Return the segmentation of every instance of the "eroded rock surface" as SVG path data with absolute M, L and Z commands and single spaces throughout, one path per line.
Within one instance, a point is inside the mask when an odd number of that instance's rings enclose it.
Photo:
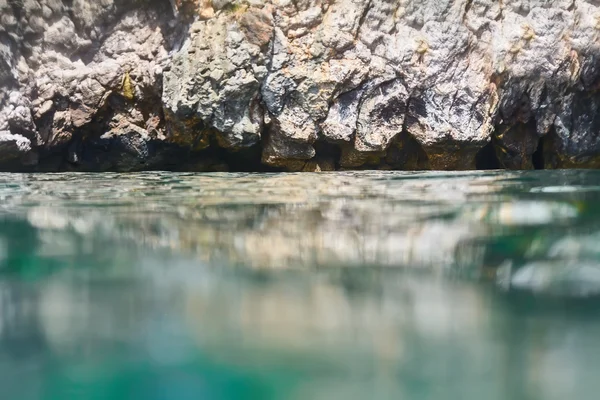
M 425 0 L 135 0 L 0 0 L 0 168 L 7 170 L 141 170 L 145 169 L 238 170 L 276 169 L 294 171 L 366 168 L 397 169 L 471 169 L 488 165 L 514 169 L 600 166 L 600 0 Z

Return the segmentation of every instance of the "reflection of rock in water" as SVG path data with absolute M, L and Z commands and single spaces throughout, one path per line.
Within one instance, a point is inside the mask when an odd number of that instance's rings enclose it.
M 538 175 L 526 174 L 532 181 L 517 180 L 514 175 L 363 174 L 305 175 L 184 175 L 161 173 L 125 176 L 37 176 L 9 188 L 0 186 L 1 209 L 12 217 L 0 219 L 0 372 L 20 372 L 29 360 L 75 366 L 141 361 L 151 368 L 181 367 L 200 354 L 237 369 L 257 371 L 301 370 L 303 385 L 287 398 L 331 398 L 340 386 L 325 387 L 340 376 L 350 399 L 370 396 L 353 390 L 367 381 L 407 398 L 424 397 L 416 382 L 443 382 L 425 389 L 427 398 L 560 399 L 595 379 L 600 350 L 595 344 L 600 330 L 597 301 L 586 299 L 573 308 L 563 297 L 544 294 L 591 294 L 600 284 L 598 277 L 598 216 L 589 210 L 595 208 L 600 192 L 550 194 L 528 191 Z M 489 279 L 488 283 L 451 279 L 434 271 L 451 271 L 463 276 Z M 502 291 L 492 285 L 504 278 L 499 287 L 524 287 L 527 291 Z M 520 297 L 534 289 L 545 296 Z M 578 185 L 576 172 L 567 177 Z
M 41 205 L 26 209 L 28 222 L 36 228 L 39 243 L 38 254 L 48 257 L 72 254 L 104 256 L 104 250 L 123 240 L 137 247 L 165 248 L 188 253 L 215 264 L 239 264 L 263 269 L 304 268 L 365 265 L 463 271 L 468 275 L 494 279 L 495 269 L 507 260 L 522 263 L 536 250 L 538 258 L 552 257 L 549 246 L 567 234 L 561 227 L 579 219 L 586 202 L 573 202 L 579 195 L 584 201 L 590 194 L 566 193 L 567 197 L 541 201 L 503 195 L 523 185 L 514 175 L 483 175 L 468 173 L 463 175 L 427 174 L 346 173 L 316 176 L 287 174 L 259 175 L 219 175 L 159 174 L 119 176 L 118 191 L 111 177 L 84 175 L 99 191 L 85 192 L 60 179 L 53 181 L 51 189 L 43 182 L 34 182 L 31 198 L 41 193 L 52 200 L 52 206 Z M 562 181 L 578 183 L 577 172 L 566 177 L 558 173 L 552 180 L 553 186 Z M 101 209 L 77 206 L 91 203 L 107 207 Z M 539 238 L 547 242 L 539 252 Z
M 0 375 L 2 379 L 0 392 L 6 395 L 13 393 L 23 393 L 25 398 L 41 398 L 40 383 L 35 376 L 29 376 L 26 382 L 22 379 L 26 372 L 41 367 L 39 358 L 51 351 L 51 344 L 48 343 L 43 331 L 43 323 L 37 314 L 38 300 L 38 294 L 34 287 L 19 280 L 19 276 L 31 276 L 27 274 L 35 268 L 36 259 L 33 255 L 39 243 L 38 232 L 25 221 L 4 216 L 0 220 L 0 271 L 4 279 L 0 280 Z
M 582 297 L 600 295 L 600 263 L 593 261 L 563 259 L 548 261 L 533 261 L 520 265 L 513 266 L 510 262 L 503 265 L 499 271 L 498 275 L 501 279 L 500 284 L 504 287 L 537 292 L 550 293 L 556 295 L 566 295 Z
M 410 205 L 374 201 L 348 203 L 342 200 L 333 200 L 328 202 L 296 204 L 206 206 L 195 208 L 180 208 L 179 215 L 135 212 L 126 213 L 86 212 L 37 208 L 29 212 L 29 221 L 39 229 L 40 247 L 38 251 L 40 255 L 50 256 L 62 253 L 103 254 L 102 249 L 124 239 L 131 244 L 184 251 L 214 263 L 241 264 L 256 268 L 303 268 L 370 265 L 374 266 L 424 268 L 440 270 L 465 269 L 475 271 L 490 262 L 489 266 L 498 266 L 508 257 L 512 259 L 523 258 L 538 242 L 534 242 L 537 225 L 524 233 L 519 225 L 515 234 L 509 230 L 515 222 L 513 217 L 520 215 L 518 210 L 505 226 L 498 216 L 508 213 L 509 207 L 502 203 L 479 211 L 481 215 L 469 211 L 441 218 L 425 218 L 438 212 L 439 206 L 426 204 Z M 561 218 L 560 209 L 571 210 L 558 203 L 558 207 L 543 211 L 539 215 L 555 212 Z M 50 219 L 48 215 L 65 226 L 62 230 L 43 222 Z M 529 215 L 523 226 L 528 227 L 535 215 Z
M 0 244 L 1 242 L 0 271 L 7 273 L 19 273 L 23 268 L 27 268 L 27 264 L 33 261 L 32 255 L 36 250 L 39 244 L 38 231 L 24 220 L 18 218 L 8 217 L 0 218 Z
M 270 355 L 283 352 L 289 356 L 322 357 L 361 380 L 365 373 L 378 378 L 380 384 L 392 385 L 402 392 L 413 395 L 412 379 L 445 382 L 449 374 L 462 386 L 446 388 L 447 394 L 493 392 L 498 400 L 520 393 L 529 398 L 560 398 L 554 394 L 574 389 L 572 377 L 587 373 L 580 368 L 583 355 L 581 346 L 569 339 L 573 334 L 588 346 L 590 331 L 599 331 L 600 327 L 593 320 L 584 327 L 567 322 L 562 313 L 553 312 L 553 318 L 540 318 L 532 313 L 524 319 L 511 310 L 513 306 L 485 289 L 468 284 L 413 276 L 384 270 L 365 272 L 361 290 L 347 288 L 356 285 L 347 270 L 334 270 L 316 275 L 303 273 L 285 278 L 248 279 L 245 275 L 206 275 L 175 262 L 168 275 L 151 265 L 141 273 L 148 274 L 141 285 L 103 284 L 93 280 L 70 279 L 68 274 L 40 285 L 38 295 L 22 291 L 22 298 L 12 297 L 13 305 L 29 303 L 29 319 L 40 316 L 33 326 L 21 319 L 20 326 L 38 333 L 43 347 L 30 346 L 30 353 L 38 357 L 47 353 L 62 361 L 73 359 L 101 360 L 129 350 L 156 366 L 171 362 L 183 362 L 193 354 L 192 343 L 181 342 L 180 332 L 192 331 L 202 349 L 222 361 L 246 368 L 259 362 L 262 368 L 275 368 L 279 361 L 269 360 Z M 322 395 L 327 378 L 323 375 L 304 390 L 313 390 Z M 0 353 L 5 354 L 12 343 L 2 333 Z M 570 355 L 557 360 L 556 352 Z M 433 388 L 432 396 L 443 395 Z M 344 366 L 346 358 L 355 362 Z M 147 258 L 142 264 L 155 262 Z
M 37 372 L 46 366 L 42 362 L 52 351 L 52 343 L 48 342 L 44 334 L 44 323 L 40 319 L 37 313 L 39 303 L 36 291 L 26 285 L 20 285 L 13 282 L 1 281 L 0 286 L 0 359 L 1 393 L 8 398 L 13 394 L 19 393 L 23 395 L 17 398 L 43 398 L 42 379 Z
M 404 206 L 388 206 L 381 204 L 374 209 L 364 206 L 347 206 L 341 201 L 326 204 L 216 207 L 208 206 L 183 217 L 135 213 L 114 215 L 93 211 L 83 213 L 39 208 L 29 213 L 29 221 L 39 228 L 41 243 L 40 254 L 47 256 L 76 253 L 81 247 L 118 240 L 127 240 L 140 245 L 189 251 L 206 260 L 228 263 L 239 263 L 258 268 L 290 268 L 341 265 L 373 265 L 447 268 L 453 264 L 455 251 L 460 242 L 482 233 L 480 228 L 457 221 L 424 221 L 417 225 L 407 224 L 407 213 L 419 213 L 419 208 L 411 210 Z M 63 219 L 64 230 L 42 223 L 39 215 L 50 215 L 56 221 Z
M 10 284 L 2 282 L 0 286 L 0 355 L 9 356 L 15 360 L 25 360 L 30 357 L 35 356 L 46 351 L 47 345 L 37 313 L 37 295 L 35 291 L 25 286 Z
M 411 380 L 444 382 L 445 393 L 440 392 L 433 398 L 442 398 L 461 393 L 467 398 L 479 398 L 475 394 L 493 393 L 491 398 L 500 399 L 513 398 L 556 399 L 574 389 L 573 376 L 594 374 L 581 368 L 589 350 L 599 357 L 597 345 L 573 343 L 573 336 L 587 344 L 600 330 L 600 326 L 595 319 L 580 325 L 585 318 L 570 315 L 577 307 L 566 307 L 564 303 L 555 302 L 549 306 L 533 297 L 527 303 L 494 293 L 481 287 L 382 271 L 367 284 L 365 293 L 349 294 L 342 283 L 344 270 L 324 274 L 308 283 L 293 276 L 287 286 L 280 281 L 248 287 L 225 281 L 218 287 L 205 292 L 186 289 L 188 323 L 192 325 L 203 344 L 212 343 L 207 337 L 228 331 L 227 337 L 235 342 L 233 360 L 243 358 L 238 351 L 254 345 L 285 352 L 321 351 L 328 356 L 343 359 L 350 354 L 371 354 L 365 363 L 391 379 L 405 390 L 411 391 Z M 229 284 L 235 288 L 236 296 L 230 296 Z M 460 388 L 447 381 L 450 376 Z M 370 272 L 362 270 L 368 282 Z M 559 360 L 556 354 L 570 354 Z
M 10 304 L 28 310 L 27 318 L 21 318 L 19 326 L 37 332 L 44 347 L 30 347 L 34 355 L 50 354 L 63 362 L 84 357 L 87 362 L 100 362 L 108 357 L 119 357 L 129 352 L 156 367 L 186 362 L 198 347 L 209 356 L 241 368 L 278 368 L 300 355 L 327 363 L 357 379 L 374 379 L 380 384 L 393 385 L 399 392 L 414 395 L 413 380 L 446 382 L 451 376 L 461 387 L 446 387 L 446 393 L 470 395 L 491 392 L 500 400 L 519 393 L 528 398 L 560 398 L 552 393 L 568 393 L 574 382 L 568 377 L 590 374 L 582 369 L 583 358 L 597 355 L 590 336 L 597 337 L 600 327 L 593 318 L 583 325 L 577 318 L 569 320 L 569 311 L 560 308 L 550 309 L 550 318 L 532 311 L 528 304 L 517 302 L 484 286 L 387 269 L 367 268 L 334 268 L 317 271 L 261 271 L 210 269 L 175 258 L 163 258 L 148 253 L 143 257 L 136 257 L 124 276 L 114 279 L 73 270 L 42 280 L 33 291 L 22 291 L 11 297 Z M 327 384 L 327 377 L 321 376 L 298 393 L 328 393 L 319 383 Z M 445 394 L 432 387 L 430 395 L 437 398 Z M 556 352 L 571 355 L 558 362 Z M 119 252 L 114 252 L 113 263 L 118 264 Z M 564 368 L 572 374 L 558 378 Z M 6 313 L 1 320 L 6 324 Z
M 224 313 L 232 323 L 240 325 L 241 331 L 247 333 L 247 339 L 256 338 L 294 348 L 313 345 L 317 341 L 327 345 L 344 347 L 353 343 L 362 346 L 376 346 L 390 344 L 385 338 L 394 337 L 400 339 L 409 331 L 434 339 L 451 335 L 458 330 L 465 336 L 479 333 L 487 318 L 480 306 L 486 302 L 481 298 L 482 294 L 471 286 L 462 285 L 452 286 L 433 281 L 392 274 L 378 273 L 367 286 L 363 294 L 349 294 L 346 289 L 348 278 L 342 278 L 345 272 L 337 271 L 331 277 L 323 276 L 301 286 L 279 281 L 243 288 L 238 298 L 231 302 L 222 303 L 229 292 L 224 288 L 222 296 L 212 294 L 204 300 Z M 382 352 L 381 356 L 396 358 L 399 354 Z M 338 283 L 339 279 L 347 279 L 343 284 Z M 392 347 L 401 349 L 400 342 Z
M 41 286 L 39 301 L 37 305 L 39 316 L 43 326 L 43 330 L 55 354 L 66 357 L 78 357 L 100 354 L 104 351 L 113 351 L 117 347 L 134 339 L 136 335 L 142 335 L 144 327 L 140 324 L 151 309 L 144 301 L 135 283 L 131 282 L 124 284 L 117 281 L 112 282 L 92 281 L 91 286 L 89 281 L 78 279 L 71 280 L 67 275 L 60 279 L 52 279 Z

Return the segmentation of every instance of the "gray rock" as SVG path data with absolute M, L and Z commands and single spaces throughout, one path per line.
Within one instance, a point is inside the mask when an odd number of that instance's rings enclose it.
M 332 142 L 351 142 L 356 132 L 359 106 L 364 90 L 357 89 L 343 94 L 338 97 L 330 108 L 326 119 L 321 127 L 323 136 L 328 140 Z
M 22 158 L 32 151 L 31 141 L 28 139 L 20 135 L 14 135 L 7 131 L 0 131 L 0 165 L 13 160 L 16 159 Z M 24 165 L 29 163 L 24 159 Z
M 153 168 L 158 161 L 177 166 L 179 160 L 164 157 L 204 151 L 261 151 L 264 165 L 291 170 L 330 169 L 332 165 L 348 168 L 404 168 L 475 169 L 477 153 L 491 142 L 497 163 L 506 168 L 532 168 L 538 154 L 537 167 L 600 167 L 597 87 L 600 81 L 600 4 L 594 0 L 506 0 L 500 3 L 492 0 L 357 0 L 247 1 L 75 0 L 71 3 L 54 0 L 27 0 L 17 7 L 14 2 L 0 1 L 0 130 L 12 138 L 6 146 L 15 146 L 19 137 L 29 140 L 29 147 L 21 147 L 44 167 L 46 157 L 63 159 L 46 168 L 104 169 Z M 108 144 L 116 156 L 107 164 L 106 157 L 85 157 Z M 333 146 L 338 150 L 319 155 L 319 150 Z M 145 152 L 163 155 L 145 158 Z
M 371 151 L 383 151 L 387 149 L 393 139 L 402 132 L 408 97 L 408 93 L 403 83 L 399 80 L 394 80 L 390 82 L 385 82 L 372 88 L 365 97 L 358 112 L 357 125 L 357 132 L 355 144 L 356 150 L 368 152 Z
M 265 65 L 265 58 L 261 51 L 260 46 L 248 40 L 265 40 L 266 32 L 255 33 L 260 36 L 249 39 L 244 32 L 248 32 L 249 26 L 254 23 L 263 29 L 268 20 L 267 14 L 255 11 L 260 17 L 245 22 L 243 31 L 234 16 L 224 13 L 208 21 L 197 21 L 190 27 L 190 35 L 180 51 L 173 56 L 172 63 L 164 74 L 163 102 L 166 110 L 171 117 L 170 125 L 171 135 L 182 137 L 188 136 L 191 132 L 180 131 L 182 127 L 201 121 L 204 125 L 220 132 L 221 143 L 228 147 L 245 147 L 253 145 L 260 139 L 262 127 L 262 110 L 257 101 L 261 81 L 254 74 L 258 67 Z
M 600 149 L 600 95 L 592 94 L 572 93 L 565 97 L 555 122 L 555 133 L 552 138 L 551 144 L 553 153 L 558 155 L 553 167 L 570 168 L 583 166 L 600 168 L 600 160 L 598 156 Z

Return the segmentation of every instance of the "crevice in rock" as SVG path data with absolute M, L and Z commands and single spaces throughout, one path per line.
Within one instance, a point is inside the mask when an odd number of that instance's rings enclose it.
M 417 142 L 414 138 L 411 137 L 411 140 L 413 140 L 415 145 L 417 149 L 417 169 L 422 170 L 427 170 L 431 169 L 429 162 L 429 159 L 425 150 L 421 144 Z
M 481 149 L 477 152 L 476 157 L 476 170 L 493 170 L 502 168 L 500 162 L 497 157 L 494 143 L 495 139 L 493 138 Z
M 366 18 L 371 8 L 371 0 L 369 0 L 359 19 L 358 24 L 354 37 L 355 41 L 360 35 L 360 31 L 362 27 L 366 20 Z
M 325 163 L 332 169 L 336 170 L 340 168 L 341 149 L 339 145 L 322 140 L 319 140 L 313 144 L 316 152 L 315 160 L 318 162 Z
M 533 154 L 532 155 L 532 164 L 534 169 L 538 170 L 545 169 L 544 156 L 544 147 L 545 137 L 541 137 L 539 140 L 537 148 Z
M 23 16 L 24 7 L 23 0 L 8 0 L 7 2 L 9 6 L 11 6 L 14 14 L 17 19 L 21 19 Z M 66 0 L 64 1 L 69 1 L 67 0 Z
M 467 0 L 466 4 L 465 5 L 463 16 L 463 24 L 466 19 L 469 12 L 472 6 L 473 0 Z
M 395 142 L 401 144 L 401 149 L 414 157 L 414 163 L 406 162 L 406 156 L 404 156 L 405 160 L 401 168 L 397 168 L 397 161 L 391 161 L 397 158 L 398 150 L 393 147 L 390 147 L 387 152 L 387 159 L 392 165 L 393 169 L 412 170 L 410 169 L 425 170 L 430 170 L 430 165 L 429 158 L 423 146 L 409 131 L 409 125 L 419 123 L 413 115 L 415 104 L 417 108 L 421 103 L 417 93 L 411 92 L 406 101 L 406 112 L 403 123 L 401 133 L 396 137 Z M 421 113 L 425 114 L 427 110 L 423 109 Z M 415 167 L 410 167 L 412 163 Z
M 499 163 L 502 168 L 513 170 L 533 169 L 532 158 L 533 153 L 538 149 L 539 141 L 539 137 L 536 131 L 536 121 L 531 117 L 526 123 L 515 121 L 511 123 L 500 123 L 495 126 L 492 136 L 492 141 Z
M 504 0 L 499 0 L 498 3 L 499 8 L 499 12 L 497 16 L 493 19 L 496 21 L 501 21 L 504 17 Z
M 392 170 L 430 170 L 428 157 L 424 149 L 419 142 L 406 131 L 402 131 L 394 140 L 391 145 L 387 150 L 385 158 L 386 163 Z
M 543 155 L 544 169 L 555 169 L 560 167 L 561 165 L 560 159 L 556 149 L 557 145 L 558 138 L 556 129 L 553 125 L 549 132 L 544 136 L 540 140 L 540 145 L 538 149 Z
M 258 144 L 251 147 L 233 151 L 218 147 L 214 149 L 218 160 L 222 160 L 227 166 L 229 172 L 277 172 L 281 170 L 267 165 L 266 165 L 261 162 L 262 152 L 262 147 Z
M 260 143 L 253 146 L 234 150 L 221 147 L 217 145 L 217 140 L 214 136 L 210 138 L 210 144 L 207 148 L 195 151 L 187 147 L 181 146 L 173 143 L 169 144 L 163 142 L 157 141 L 157 147 L 156 151 L 164 154 L 162 158 L 152 169 L 159 170 L 185 172 L 281 172 L 282 168 L 277 168 L 266 165 L 261 162 L 262 152 L 262 147 Z M 166 146 L 172 147 L 166 150 Z

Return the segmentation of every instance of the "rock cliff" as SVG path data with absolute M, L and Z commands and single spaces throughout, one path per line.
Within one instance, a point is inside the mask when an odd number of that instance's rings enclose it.
M 373 168 L 386 169 L 562 168 L 600 167 L 600 0 L 91 0 L 0 0 L 0 169 L 15 171 L 126 171 L 151 169 L 196 170 L 271 170 L 308 171 Z

